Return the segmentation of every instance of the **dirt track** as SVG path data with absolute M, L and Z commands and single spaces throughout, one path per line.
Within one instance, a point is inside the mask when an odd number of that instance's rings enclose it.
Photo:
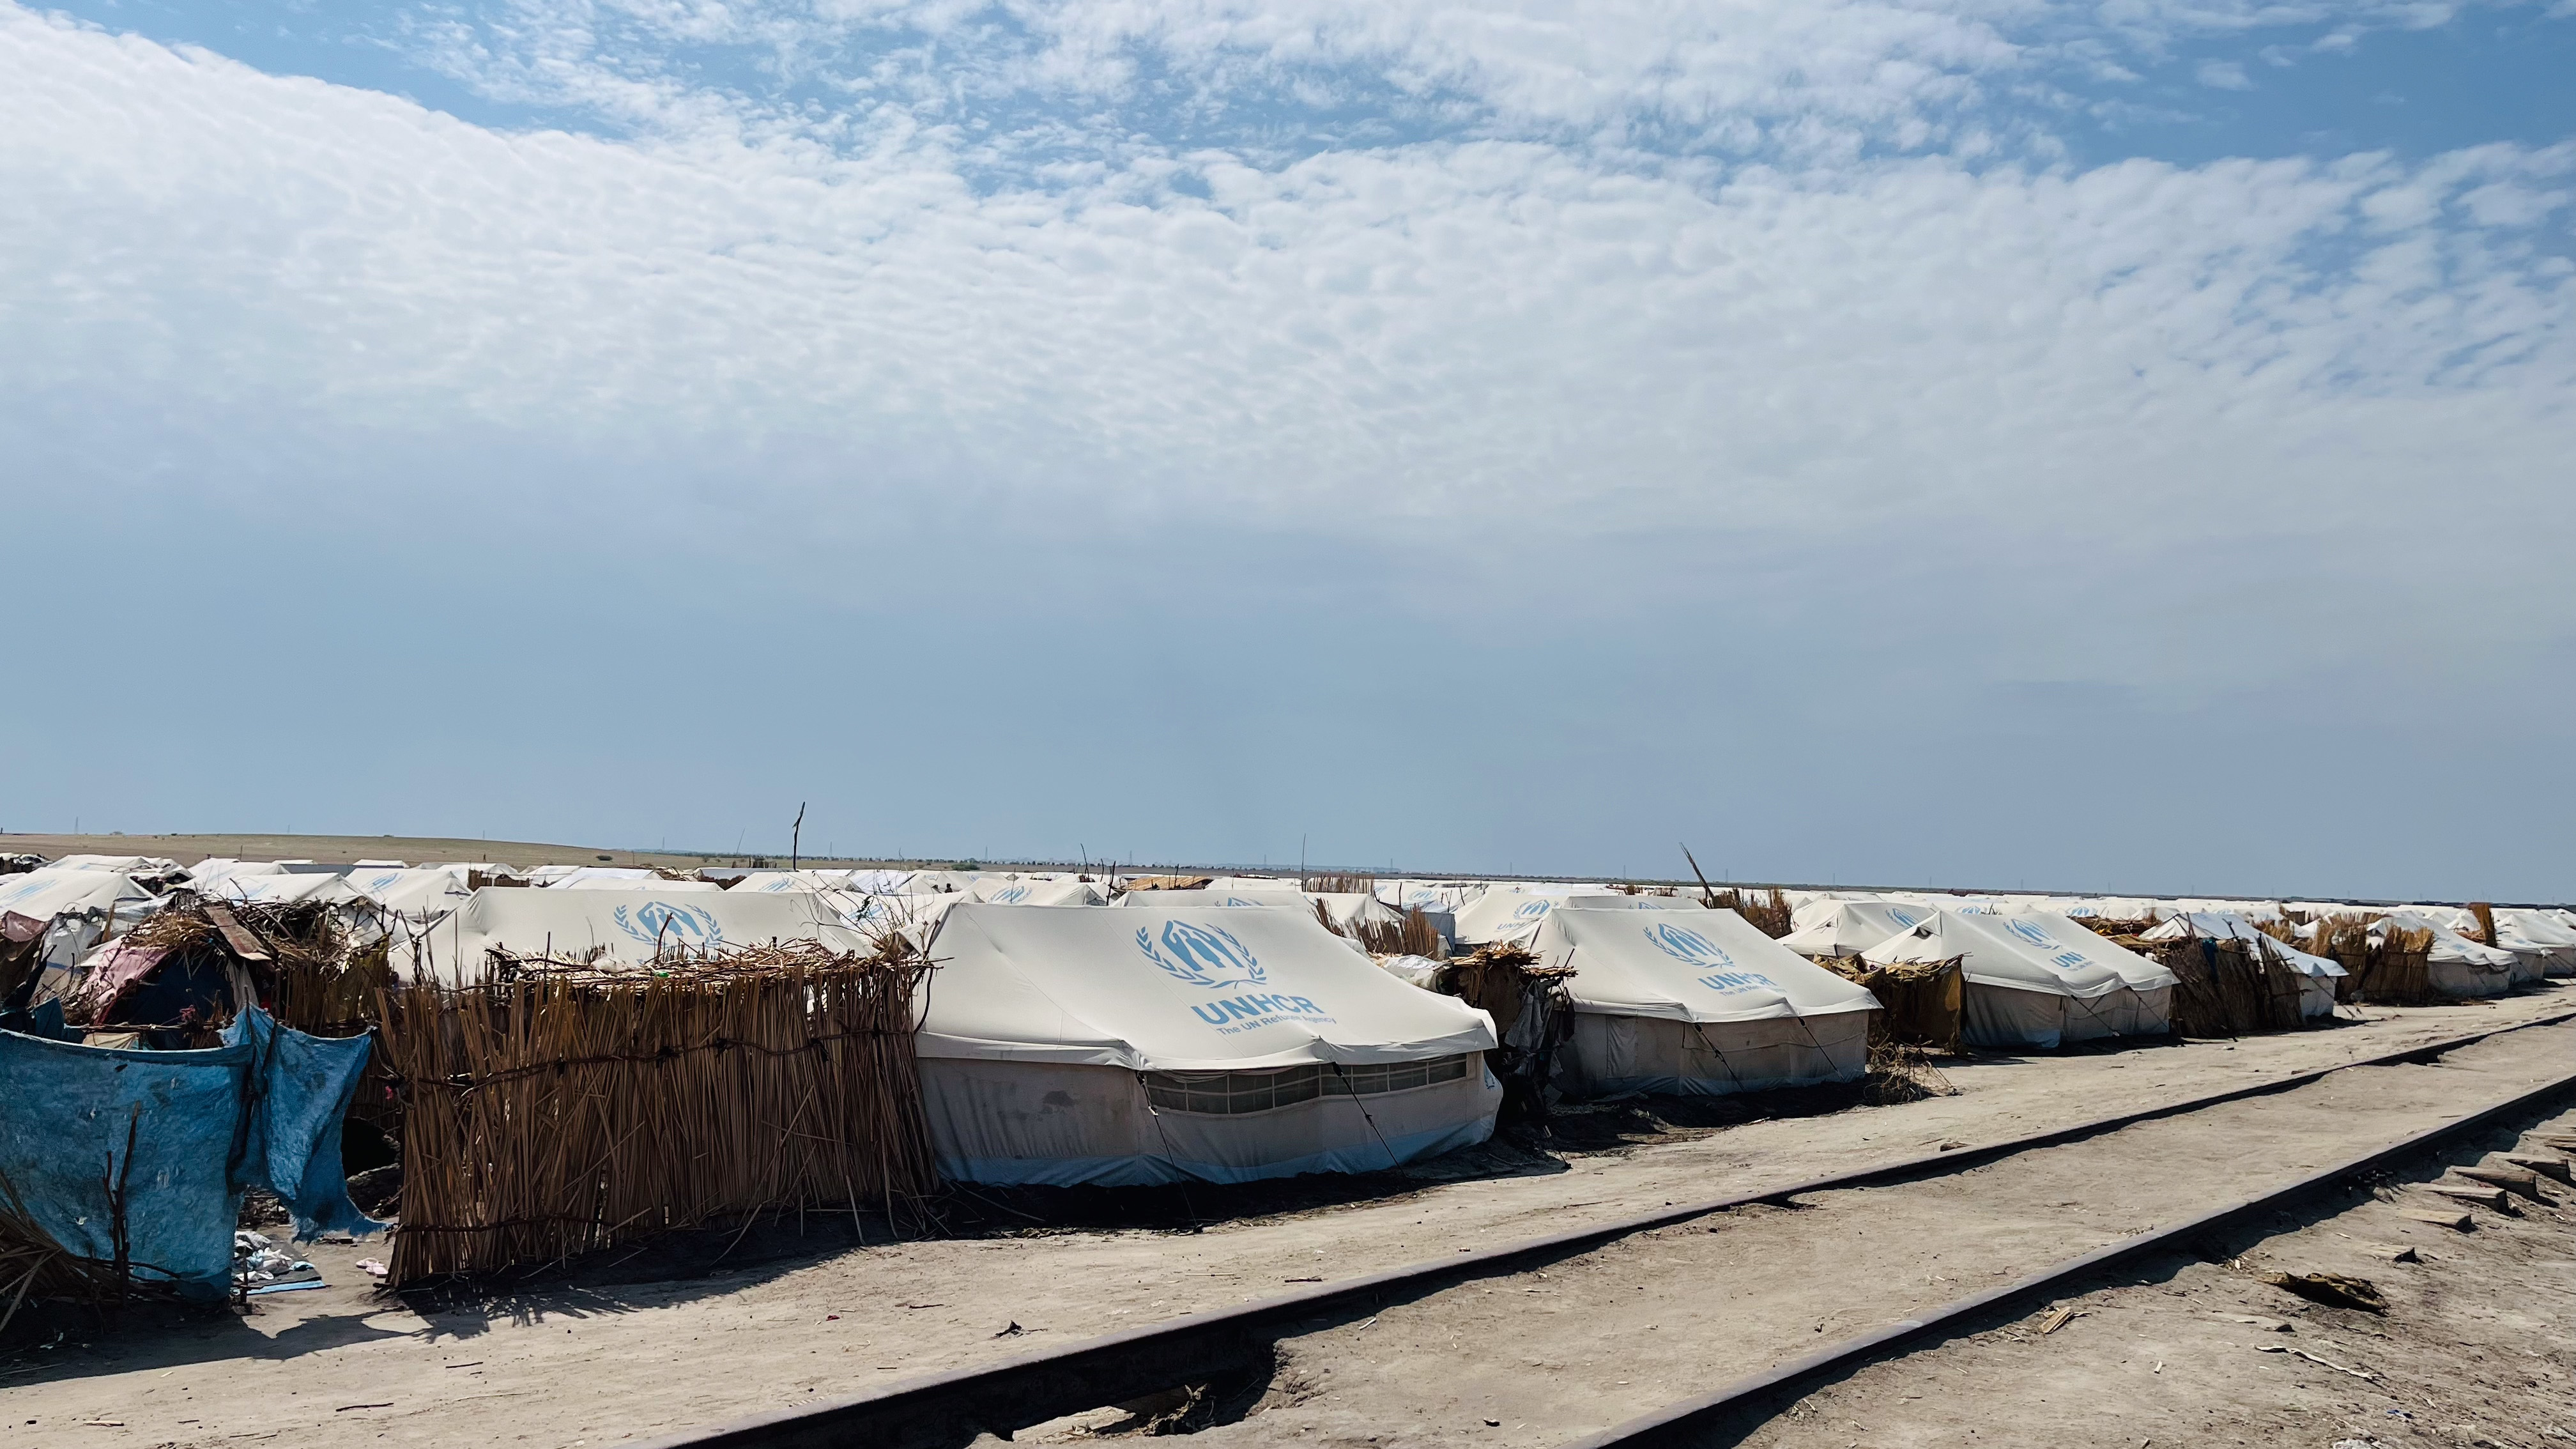
M 543 1445 L 590 1445 L 672 1432 L 1280 1291 L 1291 1280 L 1348 1276 L 1696 1198 L 1912 1155 L 1944 1140 L 1984 1141 L 2566 1009 L 2572 993 L 2555 989 L 2495 1004 L 2385 1013 L 2368 1026 L 2222 1044 L 2145 1047 L 2109 1055 L 1987 1060 L 1952 1072 L 1961 1097 L 1755 1124 L 1683 1140 L 1572 1158 L 1555 1172 L 1427 1185 L 1388 1199 L 1224 1223 L 1195 1234 L 1114 1229 L 1018 1239 L 913 1241 L 675 1283 L 536 1291 L 508 1301 L 422 1314 L 371 1293 L 351 1265 L 379 1247 L 318 1248 L 332 1288 L 263 1300 L 258 1315 L 79 1339 L 0 1364 L 0 1421 L 43 1431 L 42 1442 L 109 1445 L 426 1442 L 489 1438 Z M 1430 1331 L 1395 1382 L 1454 1404 L 1537 1380 L 1510 1336 L 1461 1337 L 1453 1357 Z M 1589 1414 L 1602 1420 L 1713 1385 L 1725 1372 L 1674 1348 L 1647 1371 L 1608 1375 Z M 1742 1264 L 1712 1258 L 1705 1270 L 1769 1282 L 1772 1295 L 1825 1296 L 1793 1251 Z M 2124 1228 L 2166 1209 L 2128 1206 L 2128 1182 L 2070 1189 L 2089 1232 Z M 1823 1268 L 1896 1247 L 1857 1219 L 1797 1250 Z M 2059 1244 L 2067 1224 L 2013 1220 L 1996 1225 L 2000 1246 Z M 1651 1335 L 1678 1346 L 1715 1319 L 1678 1317 Z M 1909 1257 L 1902 1275 L 1865 1274 L 1881 1288 L 1933 1288 Z M 1665 1284 L 1677 1303 L 1706 1299 L 1702 1288 Z M 1834 1215 L 1812 1211 L 1779 1216 L 1826 1225 Z M 1809 1319 L 1793 1351 L 1821 1343 Z

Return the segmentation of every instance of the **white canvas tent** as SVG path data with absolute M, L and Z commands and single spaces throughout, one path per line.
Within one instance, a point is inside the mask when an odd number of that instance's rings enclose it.
M 1778 942 L 1786 949 L 1807 957 L 1854 957 L 1927 919 L 1932 913 L 1929 907 L 1888 900 L 1819 900 L 1793 912 L 1793 931 Z
M 127 874 L 101 869 L 49 866 L 30 872 L 0 877 L 0 935 L 13 945 L 35 940 L 39 971 L 38 995 L 60 995 L 68 991 L 72 966 L 96 946 L 132 926 L 161 902 Z
M 1336 930 L 1348 937 L 1355 937 L 1361 926 L 1380 929 L 1401 927 L 1403 919 L 1401 914 L 1371 893 L 1354 892 L 1350 893 L 1306 892 L 1305 899 L 1322 907 Z
M 1962 959 L 1964 1041 L 1972 1046 L 2050 1049 L 2066 1042 L 2169 1029 L 2167 1004 L 2174 977 L 2153 964 L 2114 947 L 2069 922 L 2054 930 L 2051 918 L 2032 915 L 2008 917 L 1938 907 L 1927 920 L 1862 953 L 1871 965 Z M 2130 969 L 2155 992 L 2152 1002 L 2142 1000 L 2129 976 L 2112 964 L 2113 955 L 2129 958 L 2147 970 Z
M 2114 996 L 2106 1003 L 2115 1032 L 2125 1036 L 2170 1034 L 2170 995 L 2179 983 L 2173 974 L 2156 961 L 2119 946 L 2069 918 L 2047 910 L 2024 909 L 2006 916 L 2002 928 L 2037 952 L 2060 960 L 2070 953 L 2104 964 L 2122 977 L 2128 993 Z
M 350 887 L 370 898 L 387 911 L 417 920 L 439 916 L 462 905 L 472 895 L 461 873 L 439 868 L 359 868 L 354 868 L 346 878 Z
M 68 854 L 50 863 L 50 869 L 98 871 L 131 876 L 162 876 L 182 873 L 176 862 L 168 858 L 135 855 L 131 856 L 114 856 L 94 854 Z
M 2525 968 L 2513 952 L 2468 939 L 2431 916 L 2403 908 L 2369 925 L 2372 940 L 2382 940 L 2391 924 L 2432 931 L 2433 939 L 2428 959 L 2429 986 L 2436 994 L 2453 998 L 2479 998 L 2504 994 L 2516 984 Z
M 942 1172 L 961 1180 L 992 1183 L 1129 1185 L 1190 1179 L 1235 1182 L 1312 1172 L 1374 1170 L 1486 1140 L 1502 1095 L 1480 1054 L 1496 1044 L 1490 1017 L 1464 1003 L 1410 987 L 1350 951 L 1301 905 L 1271 909 L 1155 904 L 1107 912 L 961 902 L 948 909 L 931 947 L 938 966 L 925 988 L 918 1048 L 925 1101 Z
M 480 976 L 489 948 L 499 947 L 521 955 L 593 956 L 602 968 L 648 965 L 664 948 L 692 951 L 792 940 L 818 940 L 840 951 L 865 953 L 873 949 L 867 938 L 844 923 L 839 914 L 810 894 L 669 893 L 486 887 L 427 929 L 407 932 L 391 954 L 397 972 L 423 975 L 451 984 L 464 984 Z
M 1578 897 L 1546 913 L 1530 944 L 1545 965 L 1573 968 L 1568 987 L 1575 1013 L 1573 1039 L 1558 1056 L 1558 1086 L 1572 1095 L 1594 1095 L 1637 1090 L 1707 1095 L 1854 1080 L 1866 1072 L 1870 1015 L 1880 1005 L 1868 991 L 1782 947 L 1731 910 L 1599 908 Z
M 290 873 L 270 875 L 229 875 L 219 880 L 194 882 L 194 888 L 208 899 L 239 904 L 294 904 L 313 903 L 349 907 L 372 907 L 373 902 L 340 874 Z
M 807 870 L 751 871 L 723 888 L 738 894 L 786 893 L 806 893 L 847 888 L 848 873 Z
M 2544 977 L 2560 978 L 2576 976 L 2576 931 L 2556 912 L 2523 908 L 2497 908 L 2493 912 L 2497 928 L 2497 946 L 2511 951 L 2518 957 L 2528 957 Z
M 648 871 L 640 877 L 589 877 L 585 874 L 565 878 L 548 885 L 545 890 L 648 890 L 656 895 L 668 895 L 672 892 L 719 892 L 725 888 L 710 879 L 666 879 Z
M 1539 889 L 1493 889 L 1469 902 L 1456 912 L 1456 938 L 1461 944 L 1476 945 L 1528 939 L 1552 910 L 1570 905 L 1590 909 L 1706 909 L 1696 895 L 1629 895 L 1593 887 L 1565 887 Z
M 2301 1015 L 2305 1018 L 2332 1017 L 2337 997 L 2335 982 L 2348 974 L 2338 962 L 2299 950 L 2281 941 L 2263 936 L 2250 921 L 2232 912 L 2196 911 L 2171 915 L 2141 934 L 2140 939 L 2157 941 L 2190 939 L 2245 940 L 2296 970 L 2302 976 Z
M 1071 879 L 1053 879 L 990 877 L 976 883 L 967 893 L 973 899 L 983 903 L 1062 906 L 1098 906 L 1108 904 L 1106 892 L 1094 883 Z

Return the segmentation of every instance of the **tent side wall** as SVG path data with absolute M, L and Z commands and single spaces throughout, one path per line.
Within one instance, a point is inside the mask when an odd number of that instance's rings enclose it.
M 1688 1095 L 1713 1095 L 1859 1080 L 1866 1072 L 1871 1010 L 1853 1010 L 1809 1015 L 1707 1023 L 1594 1012 L 1576 1012 L 1572 1042 L 1559 1055 L 1559 1088 L 1579 1097 L 1643 1090 Z
M 2169 1034 L 2171 986 L 2145 991 L 2127 987 L 2090 999 L 2001 986 L 1971 979 L 1964 989 L 1964 1043 L 1972 1047 L 2054 1049 L 2064 1043 L 2122 1036 Z
M 1428 1085 L 1356 1096 L 1328 1092 L 1291 1105 L 1250 1112 L 1205 1113 L 1152 1104 L 1142 1074 L 1118 1067 L 956 1058 L 921 1058 L 921 1086 L 939 1171 L 953 1180 L 1001 1185 L 1130 1186 L 1184 1181 L 1243 1182 L 1318 1172 L 1381 1170 L 1489 1139 L 1503 1091 L 1478 1054 L 1469 1054 L 1463 1075 Z
M 2054 994 L 2013 989 L 1970 980 L 1963 991 L 1963 1043 L 1971 1047 L 2053 1049 L 2062 1043 L 2068 998 Z

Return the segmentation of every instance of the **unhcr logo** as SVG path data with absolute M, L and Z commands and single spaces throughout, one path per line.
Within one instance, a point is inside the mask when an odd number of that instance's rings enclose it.
M 2006 922 L 2007 928 L 2013 933 L 2032 945 L 2045 949 L 2054 950 L 2059 948 L 2059 944 L 2035 923 L 2023 918 L 2013 918 Z
M 2043 929 L 2027 919 L 2011 918 L 2004 923 L 2011 932 L 2033 946 L 2051 954 L 2051 962 L 2060 969 L 2077 970 L 2094 963 L 2085 953 L 2064 947 Z
M 1701 933 L 1687 927 L 1665 922 L 1645 929 L 1645 936 L 1661 950 L 1690 966 L 1705 971 L 1697 979 L 1698 983 L 1714 991 L 1727 992 L 1764 988 L 1777 990 L 1776 983 L 1761 973 L 1738 969 L 1731 956 Z
M 1220 928 L 1173 920 L 1164 922 L 1158 942 L 1151 926 L 1138 928 L 1135 940 L 1145 957 L 1178 981 L 1211 989 L 1267 985 L 1267 976 L 1254 953 L 1232 933 Z
M 1732 968 L 1734 963 L 1730 955 L 1699 932 L 1669 923 L 1662 923 L 1645 929 L 1646 937 L 1659 948 L 1684 963 L 1696 967 Z
M 1910 928 L 1918 924 L 1922 918 L 1902 909 L 1891 909 L 1888 913 L 1889 918 L 1894 921 L 1902 928 Z
M 636 907 L 618 906 L 611 912 L 614 923 L 630 937 L 657 948 L 671 946 L 703 950 L 722 944 L 723 932 L 715 917 L 708 911 L 654 900 Z
M 1022 884 L 1015 884 L 995 892 L 989 899 L 989 903 L 1009 904 L 1022 902 L 1029 894 L 1029 888 Z
M 1544 899 L 1536 899 L 1525 903 L 1515 910 L 1515 917 L 1519 919 L 1532 919 L 1546 914 L 1551 909 L 1551 902 Z

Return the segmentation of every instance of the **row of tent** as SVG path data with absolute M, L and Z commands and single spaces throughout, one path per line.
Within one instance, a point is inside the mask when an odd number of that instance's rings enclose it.
M 942 1172 L 966 1182 L 1127 1184 L 1193 1178 L 1222 1181 L 1391 1166 L 1486 1138 L 1504 1093 L 1485 1056 L 1503 1043 L 1488 1012 L 1413 984 L 1429 961 L 1371 956 L 1353 928 L 1436 914 L 1451 942 L 1520 945 L 1564 982 L 1572 1019 L 1550 1085 L 1573 1096 L 1649 1091 L 1714 1094 L 1854 1080 L 1866 1070 L 1873 994 L 1810 958 L 1855 957 L 1872 964 L 1960 960 L 1969 1044 L 2008 1049 L 2168 1031 L 2174 975 L 2067 914 L 2025 902 L 1819 894 L 1799 900 L 1784 939 L 1688 895 L 1614 892 L 1595 886 L 1392 881 L 1368 891 L 1304 892 L 1296 881 L 1213 877 L 1182 888 L 1120 891 L 1076 876 L 961 872 L 765 872 L 725 882 L 586 868 L 514 872 L 492 862 L 416 868 L 389 861 L 322 870 L 304 864 L 71 860 L 0 881 L 0 925 L 59 965 L 50 990 L 72 992 L 117 934 L 177 888 L 232 902 L 321 904 L 386 937 L 396 969 L 453 984 L 470 981 L 495 952 L 584 957 L 604 970 L 788 939 L 865 953 L 883 930 L 907 932 L 937 961 L 915 1005 L 921 1087 Z M 2155 931 L 2229 935 L 2275 917 L 2254 907 L 2173 912 Z M 2320 984 L 2342 974 L 2335 961 L 2288 950 L 2294 965 Z M 2550 920 L 2517 916 L 2517 929 L 2549 936 Z M 2513 949 L 2460 944 L 2519 961 Z M 2512 967 L 2482 964 L 2509 986 Z

